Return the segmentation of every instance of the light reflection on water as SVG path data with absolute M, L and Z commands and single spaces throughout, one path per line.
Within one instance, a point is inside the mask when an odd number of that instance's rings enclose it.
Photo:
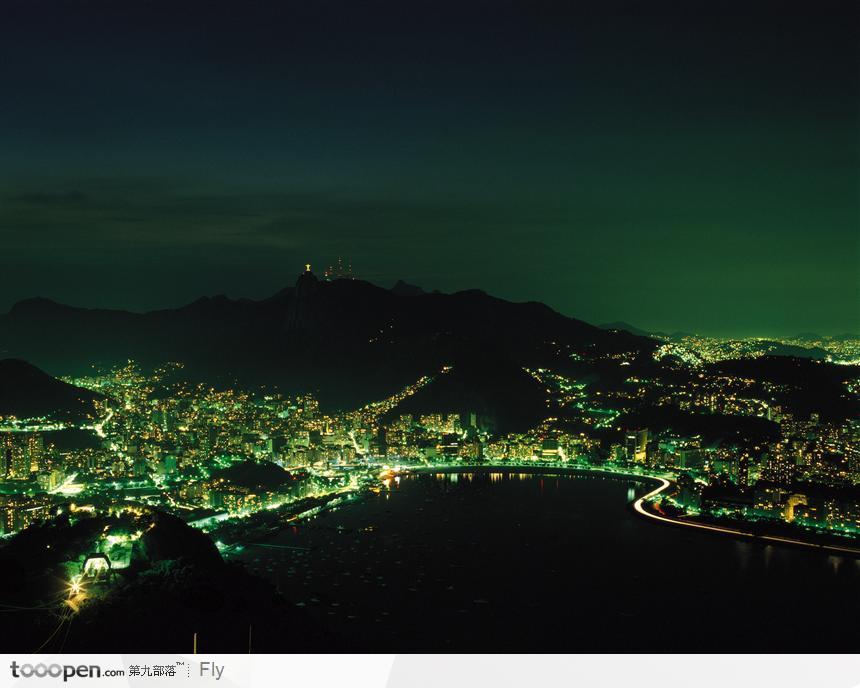
M 395 651 L 613 651 L 750 651 L 846 650 L 859 612 L 860 562 L 774 546 L 768 546 L 651 523 L 637 516 L 629 506 L 630 495 L 648 489 L 649 483 L 615 476 L 599 477 L 494 471 L 444 472 L 405 475 L 380 494 L 342 507 L 338 512 L 278 534 L 271 542 L 307 550 L 256 550 L 258 572 L 274 580 L 291 599 L 318 613 L 357 648 L 385 647 Z M 696 633 L 675 634 L 669 631 L 681 622 L 691 624 Z M 814 634 L 797 633 L 798 628 L 816 629 Z M 660 633 L 641 633 L 655 624 Z
M 538 471 L 529 472 L 517 471 L 499 471 L 495 470 L 483 471 L 466 470 L 460 471 L 442 471 L 430 474 L 436 481 L 456 485 L 461 479 L 472 483 L 479 476 L 484 476 L 492 484 L 498 484 L 510 481 L 523 481 L 536 480 L 542 486 L 545 479 L 551 478 L 557 488 L 559 480 L 581 479 L 594 480 L 623 481 L 627 483 L 627 502 L 633 502 L 643 493 L 648 485 L 646 481 L 631 479 L 627 476 L 617 475 L 562 473 L 549 473 L 545 474 Z M 391 487 L 391 479 L 385 479 L 384 483 L 387 487 Z M 400 475 L 395 480 L 400 481 Z

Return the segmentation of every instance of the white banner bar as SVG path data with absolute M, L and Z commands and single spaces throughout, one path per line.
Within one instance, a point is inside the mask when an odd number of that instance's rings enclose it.
M 860 655 L 419 655 L 97 655 L 26 655 L 0 654 L 0 688 L 46 688 L 54 686 L 116 688 L 136 687 L 185 688 L 204 686 L 215 688 L 278 688 L 282 686 L 309 688 L 492 688 L 580 688 L 630 686 L 637 688 L 754 688 L 777 686 L 784 688 L 860 688 Z

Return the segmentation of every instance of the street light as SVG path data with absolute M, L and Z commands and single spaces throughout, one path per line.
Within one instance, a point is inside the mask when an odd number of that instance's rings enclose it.
M 69 596 L 71 598 L 75 597 L 83 592 L 83 587 L 80 581 L 79 577 L 76 576 L 70 581 L 69 588 L 70 593 Z

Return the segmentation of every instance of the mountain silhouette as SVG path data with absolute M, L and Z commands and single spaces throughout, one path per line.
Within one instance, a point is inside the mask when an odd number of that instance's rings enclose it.
M 231 299 L 225 296 L 205 297 L 179 308 L 140 313 L 71 307 L 45 299 L 31 299 L 17 303 L 0 321 L 0 340 L 11 355 L 26 359 L 56 374 L 83 373 L 93 365 L 114 366 L 133 359 L 146 367 L 173 361 L 184 363 L 186 376 L 215 384 L 264 385 L 289 393 L 313 391 L 328 408 L 349 408 L 388 395 L 447 364 L 461 370 L 484 358 L 496 362 L 496 386 L 503 387 L 508 372 L 522 373 L 522 367 L 563 369 L 574 356 L 606 355 L 621 352 L 650 353 L 656 342 L 624 332 L 609 332 L 558 313 L 538 302 L 512 303 L 473 289 L 450 294 L 385 289 L 361 280 L 320 281 L 311 271 L 302 273 L 295 284 L 263 300 Z M 522 404 L 536 395 L 526 394 Z
M 415 296 L 427 293 L 421 287 L 408 283 L 403 280 L 398 280 L 391 289 L 392 292 L 400 296 Z

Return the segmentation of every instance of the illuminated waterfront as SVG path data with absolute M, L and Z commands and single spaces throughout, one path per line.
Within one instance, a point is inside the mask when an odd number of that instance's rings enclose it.
M 852 559 L 735 540 L 722 536 L 656 527 L 630 509 L 630 487 L 639 495 L 649 492 L 655 483 L 608 476 L 577 477 L 528 473 L 483 471 L 422 474 L 393 479 L 386 491 L 282 531 L 259 546 L 249 546 L 235 556 L 278 585 L 290 599 L 332 630 L 334 643 L 401 651 L 473 648 L 477 651 L 610 651 L 623 647 L 633 651 L 695 651 L 704 646 L 721 651 L 851 649 L 854 636 L 851 621 L 860 609 L 853 591 L 860 582 L 860 564 Z M 797 626 L 818 628 L 815 639 L 797 632 Z
M 206 647 L 243 651 L 253 626 L 256 648 L 271 651 L 437 650 L 518 651 L 614 650 L 697 649 L 695 635 L 677 635 L 675 628 L 693 622 L 710 649 L 745 650 L 750 642 L 792 645 L 792 621 L 815 629 L 817 649 L 840 648 L 849 634 L 840 618 L 823 611 L 855 594 L 860 552 L 860 470 L 857 368 L 797 359 L 742 359 L 704 366 L 671 354 L 654 359 L 648 347 L 617 350 L 552 342 L 548 365 L 511 365 L 461 356 L 435 364 L 349 406 L 328 405 L 315 391 L 200 383 L 178 362 L 145 368 L 132 361 L 58 381 L 24 361 L 6 360 L 0 372 L 34 398 L 54 400 L 0 417 L 0 548 L 11 596 L 2 601 L 28 614 L 5 620 L 23 648 L 56 653 L 90 648 L 172 651 L 202 632 Z M 296 287 L 352 289 L 352 283 L 321 284 L 307 271 Z M 169 633 L 152 608 L 174 608 Z M 130 638 L 112 631 L 136 618 Z

